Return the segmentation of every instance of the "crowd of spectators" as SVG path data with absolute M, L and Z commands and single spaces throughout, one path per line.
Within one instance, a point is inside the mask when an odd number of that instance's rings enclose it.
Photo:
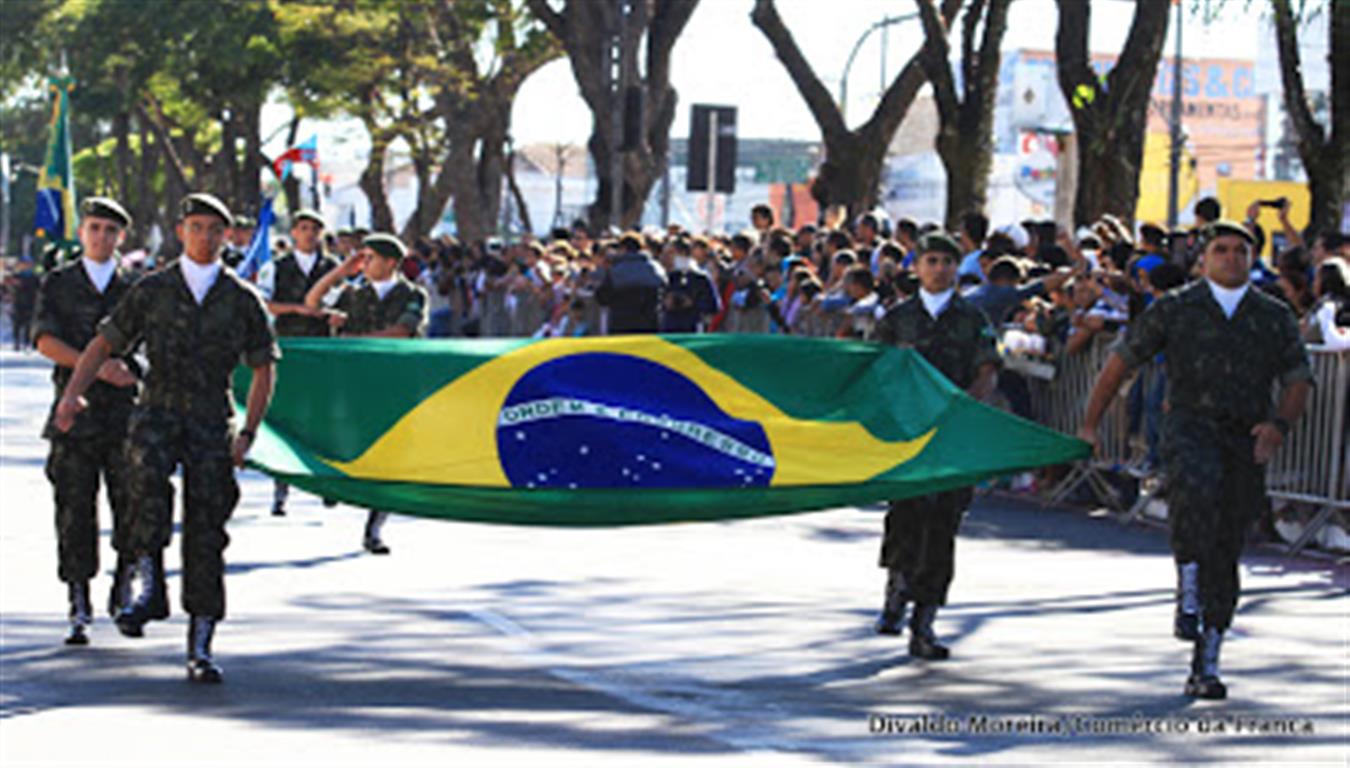
M 752 231 L 704 236 L 678 228 L 595 235 L 581 222 L 543 237 L 463 243 L 449 236 L 417 239 L 402 266 L 404 275 L 428 290 L 431 337 L 557 337 L 639 332 L 744 332 L 866 339 L 883 312 L 918 289 L 911 267 L 919 237 L 940 227 L 903 218 L 894 222 L 879 212 L 791 229 L 776 225 L 773 210 L 760 204 L 751 211 Z M 1196 227 L 1171 232 L 1148 222 L 1132 230 L 1110 215 L 1076 231 L 1042 219 L 994 225 L 978 211 L 963 216 L 954 235 L 965 255 L 959 267 L 959 288 L 1001 331 L 1006 353 L 1050 359 L 1083 351 L 1097 335 L 1119 330 L 1160 294 L 1196 277 L 1202 228 L 1220 216 L 1218 202 L 1209 197 L 1196 205 Z M 1269 238 L 1274 255 L 1254 261 L 1252 283 L 1285 301 L 1302 320 L 1307 340 L 1339 347 L 1350 346 L 1350 272 L 1346 237 L 1328 232 L 1307 243 L 1289 221 L 1285 201 L 1255 202 L 1245 216 L 1262 252 Z M 21 265 L 8 273 L 4 285 L 16 330 L 23 330 L 39 270 Z M 340 260 L 358 248 L 365 231 L 343 228 L 326 236 L 326 249 Z M 1262 205 L 1276 206 L 1283 228 L 1267 234 L 1255 222 Z M 147 259 L 123 260 L 136 268 L 145 267 Z M 273 252 L 288 248 L 282 237 Z

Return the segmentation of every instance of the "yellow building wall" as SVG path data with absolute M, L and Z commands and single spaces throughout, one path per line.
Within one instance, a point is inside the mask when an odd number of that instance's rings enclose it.
M 1135 220 L 1142 223 L 1155 223 L 1165 227 L 1167 219 L 1170 155 L 1170 137 L 1167 133 L 1150 131 L 1146 135 L 1139 184 L 1139 198 L 1135 213 Z M 1183 144 L 1179 180 L 1178 210 L 1185 210 L 1199 191 L 1199 178 L 1195 171 L 1193 156 Z

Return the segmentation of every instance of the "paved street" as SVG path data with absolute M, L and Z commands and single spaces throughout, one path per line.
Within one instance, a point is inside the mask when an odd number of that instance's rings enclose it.
M 46 445 L 37 437 L 51 394 L 46 364 L 5 350 L 0 364 L 0 765 L 139 766 L 275 765 L 694 764 L 727 765 L 1253 761 L 1346 764 L 1347 752 L 1347 646 L 1350 629 L 1347 571 L 1319 561 L 1252 552 L 1243 563 L 1244 599 L 1223 659 L 1230 700 L 1194 704 L 1181 695 L 1190 648 L 1170 637 L 1172 568 L 1163 531 L 1003 499 L 981 498 L 962 527 L 952 605 L 939 617 L 938 632 L 952 642 L 954 659 L 944 664 L 911 661 L 901 640 L 869 634 L 884 576 L 875 565 L 880 509 L 849 509 L 745 522 L 602 530 L 529 529 L 394 518 L 385 531 L 392 557 L 366 556 L 358 546 L 364 511 L 344 506 L 330 510 L 298 492 L 285 519 L 269 517 L 270 480 L 247 472 L 227 551 L 230 617 L 217 634 L 216 651 L 227 681 L 219 687 L 190 686 L 183 678 L 185 616 L 150 625 L 144 640 L 123 639 L 101 615 L 88 648 L 64 648 L 64 587 L 58 581 L 49 489 L 42 473 Z M 178 598 L 176 546 L 169 559 L 171 594 Z M 95 583 L 96 605 L 106 597 L 108 576 Z M 872 733 L 883 727 L 926 733 Z

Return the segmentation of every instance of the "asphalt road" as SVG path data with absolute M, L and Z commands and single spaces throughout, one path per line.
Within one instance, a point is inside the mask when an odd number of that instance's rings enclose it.
M 599 530 L 528 529 L 394 518 L 385 531 L 393 556 L 366 556 L 358 546 L 364 511 L 343 506 L 332 510 L 297 492 L 287 518 L 269 517 L 270 480 L 249 471 L 242 476 L 243 499 L 229 528 L 229 615 L 215 641 L 226 684 L 194 687 L 184 680 L 185 616 L 150 625 L 143 640 L 123 639 L 102 615 L 86 648 L 64 648 L 64 588 L 58 581 L 49 487 L 42 473 L 46 446 L 37 436 L 51 396 L 47 367 L 34 356 L 3 352 L 0 364 L 0 765 L 264 766 L 563 764 L 568 765 L 702 764 L 727 765 L 1254 761 L 1347 764 L 1349 574 L 1325 562 L 1257 552 L 1243 560 L 1244 600 L 1223 656 L 1229 701 L 1195 703 L 1181 695 L 1190 649 L 1170 636 L 1172 568 L 1163 531 L 994 497 L 979 499 L 962 527 L 951 605 L 939 617 L 938 630 L 954 648 L 949 663 L 917 663 L 899 640 L 869 633 L 884 577 L 875 565 L 880 509 L 849 509 L 745 522 Z M 176 549 L 169 556 L 171 595 L 178 597 Z M 109 578 L 95 583 L 96 604 L 105 598 Z

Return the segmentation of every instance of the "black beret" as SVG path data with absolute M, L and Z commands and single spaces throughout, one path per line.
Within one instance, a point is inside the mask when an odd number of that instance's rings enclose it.
M 241 214 L 234 217 L 233 226 L 240 229 L 256 228 L 257 225 L 255 220 L 249 216 Z
M 130 227 L 132 219 L 129 213 L 118 203 L 112 199 L 104 197 L 87 197 L 81 203 L 81 214 L 86 217 L 97 217 L 112 220 L 124 229 Z
M 312 209 L 301 209 L 292 216 L 292 226 L 293 226 L 304 220 L 309 220 L 315 222 L 321 228 L 327 228 L 327 223 L 321 213 Z
M 194 193 L 186 196 L 180 203 L 180 218 L 185 218 L 189 216 L 199 214 L 216 216 L 228 226 L 233 225 L 233 216 L 228 207 L 224 203 L 214 196 L 206 193 Z
M 363 246 L 370 248 L 378 254 L 385 257 L 395 259 L 401 259 L 406 256 L 407 248 L 396 236 L 386 233 L 375 233 L 367 236 L 363 241 Z
M 1221 236 L 1228 235 L 1239 237 L 1252 246 L 1256 245 L 1255 237 L 1246 227 L 1234 221 L 1220 219 L 1206 226 L 1203 231 L 1203 235 L 1206 246 L 1215 239 Z
M 963 256 L 956 240 L 949 234 L 938 229 L 925 235 L 918 240 L 918 252 L 921 254 L 933 251 L 948 253 L 958 260 Z

